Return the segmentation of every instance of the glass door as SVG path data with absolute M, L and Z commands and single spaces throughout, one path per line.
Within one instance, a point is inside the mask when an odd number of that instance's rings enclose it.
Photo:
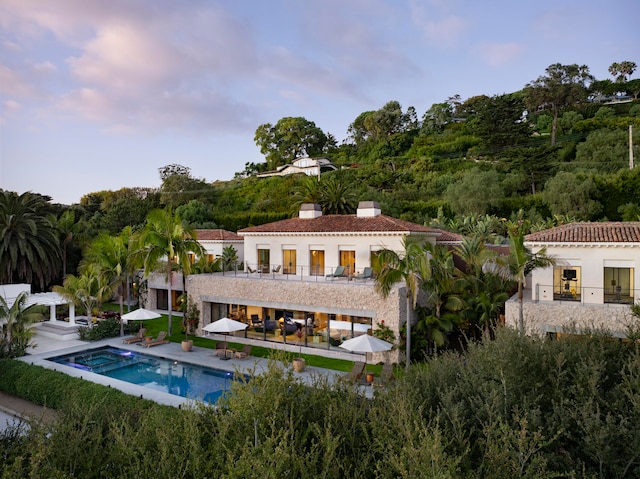
M 297 265 L 296 264 L 296 259 L 297 257 L 296 250 L 289 249 L 285 249 L 283 252 L 283 274 L 296 274 Z
M 324 255 L 324 250 L 311 250 L 310 261 L 310 275 L 324 275 L 325 264 Z

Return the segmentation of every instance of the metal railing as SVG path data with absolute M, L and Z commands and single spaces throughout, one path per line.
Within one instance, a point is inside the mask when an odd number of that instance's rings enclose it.
M 285 281 L 328 282 L 359 282 L 364 284 L 373 282 L 373 278 L 360 278 L 362 272 L 351 273 L 349 267 L 337 267 L 323 268 L 316 266 L 287 266 L 276 264 L 264 264 L 246 263 L 238 262 L 233 267 L 218 274 L 240 277 L 267 279 L 275 279 Z M 336 275 L 336 271 L 343 274 Z
M 540 284 L 536 284 L 532 292 L 532 301 L 537 302 L 543 300 L 548 300 L 551 298 L 555 301 L 562 301 L 577 302 L 591 304 L 633 304 L 640 301 L 640 289 L 601 287 L 577 287 L 573 286 L 568 289 L 558 285 Z

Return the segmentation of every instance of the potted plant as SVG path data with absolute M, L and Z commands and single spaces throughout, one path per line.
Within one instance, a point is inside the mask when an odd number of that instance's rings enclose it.
M 302 328 L 296 330 L 296 335 L 298 339 L 300 351 L 299 356 L 293 359 L 293 367 L 296 372 L 300 372 L 304 370 L 306 366 L 305 359 L 301 357 L 302 336 L 303 334 Z
M 189 339 L 189 334 L 195 334 L 195 331 L 199 323 L 200 317 L 200 312 L 194 301 L 190 298 L 188 298 L 187 306 L 183 316 L 182 327 L 185 334 L 185 338 L 182 342 L 182 349 L 187 352 L 192 350 L 193 344 L 193 340 Z

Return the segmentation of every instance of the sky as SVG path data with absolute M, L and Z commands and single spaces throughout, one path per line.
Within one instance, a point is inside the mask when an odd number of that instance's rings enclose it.
M 49 195 L 55 203 L 75 204 L 87 193 L 131 187 L 160 187 L 159 167 L 176 163 L 190 168 L 192 177 L 208 181 L 229 180 L 249 162 L 265 162 L 253 139 L 258 126 L 287 117 L 304 117 L 342 143 L 352 122 L 364 111 L 376 110 L 395 99 L 405 109 L 413 105 L 420 118 L 431 106 L 457 94 L 466 99 L 476 95 L 496 95 L 517 91 L 544 74 L 549 64 L 586 64 L 597 79 L 612 79 L 607 69 L 613 62 L 634 61 L 640 65 L 640 3 L 636 0 L 481 0 L 0 0 L 0 189 Z

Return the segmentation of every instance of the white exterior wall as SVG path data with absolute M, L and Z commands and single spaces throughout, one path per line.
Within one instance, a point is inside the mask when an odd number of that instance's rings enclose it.
M 223 241 L 203 240 L 199 240 L 199 242 L 206 251 L 206 254 L 212 255 L 216 258 L 220 257 L 223 253 L 223 249 L 228 246 L 233 246 L 237 252 L 239 263 L 244 261 L 244 241 Z
M 325 254 L 325 274 L 330 274 L 340 263 L 340 251 L 347 250 L 355 251 L 356 261 L 356 271 L 361 272 L 364 267 L 370 266 L 370 252 L 385 249 L 390 249 L 400 252 L 404 250 L 402 242 L 406 234 L 395 233 L 391 234 L 352 233 L 330 234 L 256 234 L 246 233 L 244 237 L 245 250 L 244 257 L 248 265 L 253 267 L 258 264 L 258 249 L 270 249 L 270 262 L 272 266 L 283 264 L 283 250 L 288 249 L 296 250 L 297 272 L 299 274 L 308 275 L 310 270 L 310 255 L 312 250 L 323 250 Z M 433 242 L 436 240 L 430 236 L 429 241 Z
M 619 267 L 634 268 L 634 277 L 635 301 L 640 301 L 640 245 L 625 246 L 621 244 L 590 244 L 588 245 L 547 245 L 546 254 L 555 257 L 557 266 L 576 266 L 581 268 L 581 302 L 587 304 L 604 304 L 604 267 Z M 542 269 L 537 269 L 532 272 L 530 281 L 527 286 L 532 290 L 532 299 L 542 301 L 553 301 L 553 267 Z M 534 253 L 539 250 L 540 246 L 530 247 Z

